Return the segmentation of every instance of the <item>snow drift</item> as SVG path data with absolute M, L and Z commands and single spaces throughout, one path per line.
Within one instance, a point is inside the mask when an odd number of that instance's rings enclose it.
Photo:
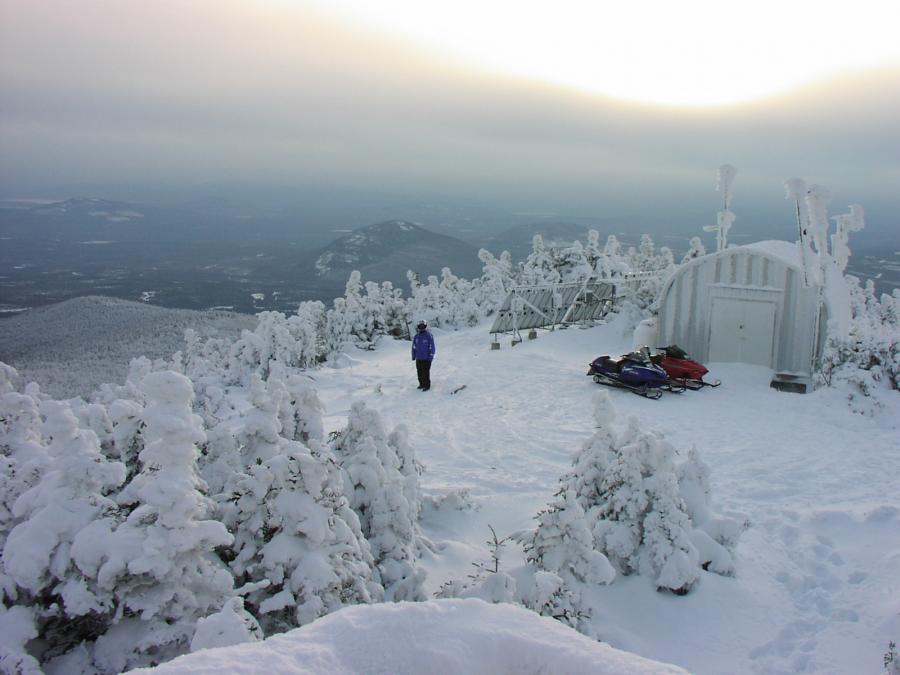
M 322 673 L 354 675 L 360 673 L 486 673 L 570 673 L 574 674 L 633 673 L 684 673 L 682 669 L 629 654 L 590 639 L 556 621 L 512 605 L 494 605 L 474 599 L 350 606 L 298 629 L 265 640 L 223 648 L 205 650 L 178 658 L 159 667 L 132 672 L 172 674 L 276 672 L 282 675 Z

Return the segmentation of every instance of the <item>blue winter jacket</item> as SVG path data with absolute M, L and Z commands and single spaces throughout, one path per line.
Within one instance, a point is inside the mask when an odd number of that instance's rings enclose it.
M 417 332 L 412 341 L 412 360 L 433 360 L 436 351 L 434 338 L 428 330 Z

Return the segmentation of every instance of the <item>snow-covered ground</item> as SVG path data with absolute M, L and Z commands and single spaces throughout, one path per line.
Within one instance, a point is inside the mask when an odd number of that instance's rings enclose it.
M 804 396 L 769 389 L 770 370 L 751 366 L 713 363 L 711 375 L 724 381 L 722 386 L 649 400 L 618 390 L 609 390 L 621 424 L 631 415 L 685 452 L 694 446 L 711 469 L 713 506 L 718 513 L 748 524 L 735 551 L 736 573 L 732 578 L 705 572 L 688 596 L 657 592 L 649 577 L 623 577 L 587 592 L 594 632 L 612 647 L 699 673 L 878 673 L 889 642 L 900 637 L 900 398 L 886 389 L 870 416 L 852 412 L 842 389 L 822 389 Z M 491 526 L 500 538 L 535 528 L 534 516 L 550 501 L 574 454 L 594 432 L 593 396 L 601 387 L 585 376 L 588 362 L 600 354 L 628 351 L 632 335 L 619 322 L 592 328 L 541 332 L 539 339 L 492 351 L 486 324 L 456 332 L 435 330 L 438 349 L 429 392 L 418 392 L 408 342 L 382 339 L 375 351 L 350 350 L 339 366 L 310 371 L 325 407 L 325 432 L 344 429 L 351 404 L 361 400 L 379 411 L 387 428 L 403 423 L 419 459 L 426 466 L 421 487 L 427 498 L 420 524 L 431 545 L 420 562 L 427 571 L 426 591 L 433 595 L 446 581 L 465 579 L 474 564 L 488 561 Z M 515 662 L 490 662 L 497 644 L 507 644 L 505 655 L 532 654 L 535 672 L 634 672 L 638 666 L 607 650 L 602 660 L 590 639 L 517 607 L 487 608 L 474 600 L 348 608 L 260 645 L 240 645 L 223 652 L 202 651 L 172 663 L 196 672 L 238 668 L 285 672 L 284 664 L 312 663 L 308 672 L 491 672 L 491 663 L 521 673 Z M 44 351 L 38 368 L 30 368 L 27 355 L 14 364 L 46 388 L 40 377 L 65 369 L 71 384 L 93 376 L 97 340 L 84 340 L 89 358 L 80 358 L 77 330 L 68 349 Z M 338 636 L 365 631 L 370 645 L 383 644 L 385 659 L 413 639 L 419 650 L 400 654 L 400 660 L 366 661 L 367 651 Z M 144 345 L 116 332 L 119 349 L 106 351 L 105 368 L 118 372 Z M 502 548 L 501 569 L 515 575 L 524 559 L 520 546 L 511 540 Z M 441 668 L 446 640 L 465 634 L 456 670 Z M 539 641 L 543 632 L 558 645 L 568 639 L 564 658 Z M 576 665 L 594 657 L 598 666 L 590 671 Z
M 362 673 L 472 675 L 506 673 L 545 673 L 579 675 L 648 674 L 674 674 L 685 672 L 675 667 L 650 661 L 614 649 L 583 636 L 556 621 L 513 605 L 491 605 L 477 599 L 370 605 L 349 607 L 290 632 L 259 643 L 250 643 L 189 654 L 149 671 L 163 675 L 173 675 L 266 672 L 281 675 L 356 675 Z
M 694 445 L 712 470 L 713 502 L 720 513 L 749 523 L 736 550 L 737 570 L 734 578 L 705 573 L 695 591 L 683 597 L 657 592 L 649 579 L 618 577 L 612 585 L 596 588 L 594 622 L 600 636 L 612 646 L 701 673 L 878 673 L 889 641 L 900 634 L 900 395 L 887 392 L 883 407 L 870 416 L 852 413 L 839 390 L 825 389 L 803 396 L 769 389 L 770 371 L 750 365 L 713 364 L 711 373 L 725 383 L 720 387 L 647 400 L 623 391 L 611 392 L 621 420 L 632 414 L 685 451 Z M 422 526 L 436 548 L 424 562 L 428 572 L 427 589 L 432 592 L 448 579 L 465 577 L 472 563 L 488 559 L 489 524 L 502 537 L 534 526 L 533 517 L 550 499 L 573 454 L 592 433 L 592 394 L 599 388 L 585 374 L 589 361 L 601 353 L 619 353 L 630 348 L 630 337 L 614 324 L 586 330 L 572 329 L 541 333 L 538 340 L 491 352 L 486 326 L 455 332 L 435 331 L 438 347 L 431 392 L 418 392 L 408 342 L 383 340 L 375 352 L 354 351 L 342 368 L 326 368 L 314 374 L 326 411 L 326 431 L 343 428 L 352 401 L 363 400 L 380 410 L 387 427 L 403 422 L 409 428 L 410 441 L 427 470 L 422 482 L 425 493 L 435 496 L 466 489 L 476 510 L 429 509 Z M 505 545 L 502 566 L 510 570 L 523 562 L 518 545 Z

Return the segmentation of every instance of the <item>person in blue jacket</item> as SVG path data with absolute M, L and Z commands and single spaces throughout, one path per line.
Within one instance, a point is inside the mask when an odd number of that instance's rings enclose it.
M 436 350 L 433 336 L 427 329 L 426 321 L 420 320 L 417 325 L 417 332 L 412 341 L 412 358 L 415 362 L 419 384 L 418 389 L 424 391 L 428 391 L 431 385 L 430 376 L 430 371 L 432 363 Z

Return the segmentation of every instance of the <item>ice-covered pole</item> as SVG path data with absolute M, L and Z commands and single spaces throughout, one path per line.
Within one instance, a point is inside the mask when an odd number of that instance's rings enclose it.
M 820 185 L 811 185 L 807 191 L 806 196 L 806 203 L 809 215 L 809 221 L 814 249 L 822 263 L 828 254 L 827 244 L 829 227 L 828 223 L 827 206 L 831 198 L 830 190 Z
M 723 211 L 730 211 L 732 193 L 731 188 L 732 184 L 737 173 L 737 169 L 733 166 L 729 164 L 722 164 L 718 170 L 718 183 L 717 190 L 723 193 Z
M 806 183 L 802 178 L 789 178 L 784 184 L 786 189 L 786 199 L 792 199 L 795 203 L 795 210 L 798 228 L 798 244 L 800 251 L 803 274 L 804 286 L 809 286 L 811 280 L 817 279 L 818 275 L 813 266 L 813 254 L 810 247 L 809 226 L 809 217 L 806 205 Z
M 730 210 L 732 194 L 731 187 L 738 170 L 730 164 L 722 164 L 718 170 L 718 181 L 717 190 L 723 194 L 723 210 L 717 213 L 717 224 L 713 226 L 705 226 L 704 231 L 716 232 L 717 244 L 717 251 L 723 251 L 727 246 L 727 235 L 737 216 Z
M 859 231 L 864 228 L 864 208 L 860 205 L 854 204 L 849 206 L 849 212 L 833 217 L 836 222 L 836 232 L 831 236 L 832 254 L 839 270 L 844 273 L 848 263 L 850 255 L 849 240 L 849 233 Z

